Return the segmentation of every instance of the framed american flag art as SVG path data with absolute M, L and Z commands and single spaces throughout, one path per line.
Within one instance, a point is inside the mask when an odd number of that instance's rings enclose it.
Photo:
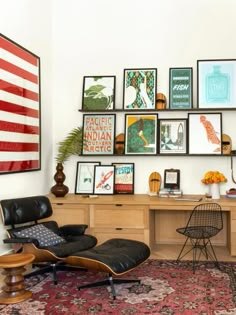
M 40 116 L 40 58 L 34 54 L 0 33 L 0 174 L 41 170 L 41 165 Z

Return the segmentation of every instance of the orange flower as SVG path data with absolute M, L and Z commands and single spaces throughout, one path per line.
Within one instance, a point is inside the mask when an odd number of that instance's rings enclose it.
M 204 184 L 211 184 L 216 183 L 227 182 L 227 180 L 225 176 L 221 173 L 217 171 L 207 171 L 209 172 L 205 173 L 203 179 L 200 181 Z

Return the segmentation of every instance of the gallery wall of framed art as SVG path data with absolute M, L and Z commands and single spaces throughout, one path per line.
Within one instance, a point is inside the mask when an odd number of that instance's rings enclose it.
M 117 79 L 115 75 L 91 76 L 84 76 L 83 85 L 83 96 L 82 105 L 84 142 L 82 156 L 164 156 L 220 156 L 224 155 L 223 150 L 223 140 L 222 135 L 224 131 L 222 120 L 223 110 L 233 110 L 236 103 L 236 97 L 232 87 L 236 66 L 235 60 L 197 60 L 197 104 L 193 104 L 193 67 L 169 67 L 169 99 L 166 107 L 157 107 L 157 94 L 158 68 L 136 68 L 124 69 L 123 76 L 123 103 L 122 108 L 116 108 L 116 83 Z M 91 183 L 84 186 L 76 184 L 77 193 L 83 193 L 82 188 L 91 185 L 86 192 L 102 194 L 134 194 L 135 163 L 112 162 L 113 169 L 101 162 L 89 162 L 89 167 L 93 169 L 93 189 Z M 105 173 L 106 169 L 109 174 L 114 173 L 111 179 L 113 183 L 111 190 L 102 189 L 103 185 L 96 184 L 101 176 L 98 172 Z M 122 152 L 113 149 L 119 145 L 115 138 L 122 135 Z M 116 132 L 117 120 L 123 123 L 123 130 Z M 182 113 L 177 119 L 174 112 Z M 77 172 L 77 178 L 80 171 L 81 164 Z

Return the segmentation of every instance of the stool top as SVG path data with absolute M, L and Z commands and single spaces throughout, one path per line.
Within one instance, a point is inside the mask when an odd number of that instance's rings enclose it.
M 32 262 L 35 258 L 36 257 L 32 254 L 27 254 L 20 253 L 16 254 L 12 254 L 0 256 L 0 267 L 3 268 L 12 268 L 24 266 Z

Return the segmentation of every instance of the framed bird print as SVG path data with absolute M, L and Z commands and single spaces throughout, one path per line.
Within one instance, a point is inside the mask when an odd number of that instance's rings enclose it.
M 202 155 L 204 154 L 209 155 L 222 155 L 222 113 L 188 113 L 189 131 L 189 154 Z

